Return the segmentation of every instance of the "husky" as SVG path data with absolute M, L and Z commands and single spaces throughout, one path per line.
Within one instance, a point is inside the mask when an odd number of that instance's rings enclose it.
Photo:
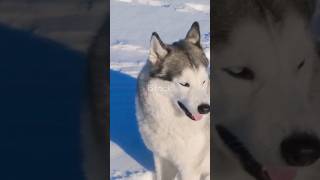
M 147 62 L 138 76 L 136 103 L 137 118 L 141 135 L 147 147 L 153 152 L 155 165 L 155 180 L 172 180 L 176 178 L 183 180 L 197 180 L 208 178 L 210 174 L 210 98 L 209 90 L 210 86 L 208 67 L 209 62 L 204 53 L 200 41 L 200 30 L 198 22 L 194 22 L 192 25 L 185 38 L 172 44 L 164 44 L 157 33 L 152 33 L 149 55 Z
M 320 127 L 319 114 L 316 110 L 315 103 L 312 97 L 314 85 L 320 83 L 314 81 L 314 68 L 319 60 L 315 42 L 312 32 L 312 20 L 316 2 L 312 0 L 214 0 L 213 5 L 213 49 L 214 59 L 212 60 L 214 117 L 212 121 L 214 127 L 212 136 L 213 148 L 212 154 L 213 158 L 211 176 L 218 180 L 313 180 L 320 179 Z

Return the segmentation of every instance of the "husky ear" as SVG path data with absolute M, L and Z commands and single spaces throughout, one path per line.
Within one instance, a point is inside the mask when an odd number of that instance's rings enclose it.
M 200 46 L 200 37 L 201 37 L 200 33 L 200 29 L 199 24 L 198 22 L 194 22 L 191 27 L 186 36 L 185 40 L 186 40 L 191 43 L 196 45 Z
M 166 46 L 162 41 L 159 36 L 155 31 L 152 35 L 151 40 L 150 48 L 149 53 L 149 60 L 152 64 L 156 64 L 160 62 L 168 53 L 168 50 Z

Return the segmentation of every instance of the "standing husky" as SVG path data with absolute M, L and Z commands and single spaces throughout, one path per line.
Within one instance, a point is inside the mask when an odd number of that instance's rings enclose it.
M 320 155 L 320 122 L 319 115 L 315 115 L 312 97 L 312 85 L 320 82 L 312 82 L 314 65 L 318 59 L 314 41 L 311 32 L 311 20 L 316 2 L 312 0 L 214 0 L 213 5 L 213 24 L 214 30 L 213 41 L 213 49 L 214 57 L 213 61 L 214 107 L 214 118 L 215 134 L 213 138 L 213 178 L 219 180 L 320 180 L 320 165 L 318 160 Z
M 137 116 L 141 134 L 147 147 L 153 152 L 154 156 L 156 172 L 156 180 L 172 180 L 177 176 L 182 180 L 197 180 L 208 177 L 210 174 L 210 114 L 209 95 L 209 76 L 207 70 L 209 62 L 204 53 L 200 43 L 200 35 L 199 24 L 195 22 L 184 39 L 169 45 L 163 43 L 156 32 L 152 34 L 149 58 L 138 78 L 138 92 L 136 100 Z

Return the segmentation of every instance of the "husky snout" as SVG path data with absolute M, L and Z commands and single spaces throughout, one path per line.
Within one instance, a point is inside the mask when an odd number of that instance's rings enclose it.
M 184 113 L 188 117 L 192 120 L 197 121 L 203 119 L 203 117 L 210 113 L 210 103 L 209 101 L 210 97 L 209 86 L 209 82 L 207 78 L 206 72 L 203 67 L 201 70 L 195 70 L 189 69 L 185 70 L 183 75 L 175 80 L 178 82 L 186 82 L 184 76 L 188 77 L 187 83 L 177 83 L 178 88 L 176 88 L 181 90 L 177 92 L 176 97 L 178 106 Z
M 198 112 L 201 114 L 208 114 L 210 111 L 210 105 L 208 104 L 200 104 L 198 107 Z
M 202 119 L 204 115 L 208 114 L 210 111 L 210 105 L 206 103 L 203 103 L 199 105 L 198 104 L 197 111 L 198 112 L 192 113 L 192 111 L 188 109 L 186 105 L 180 101 L 177 102 L 177 103 L 180 108 L 185 114 L 187 116 L 191 119 L 195 121 L 198 121 Z
M 286 138 L 281 144 L 281 154 L 284 159 L 288 165 L 295 166 L 306 166 L 310 165 L 314 163 L 319 159 L 320 155 L 320 141 L 318 137 L 312 134 L 302 133 L 296 133 Z

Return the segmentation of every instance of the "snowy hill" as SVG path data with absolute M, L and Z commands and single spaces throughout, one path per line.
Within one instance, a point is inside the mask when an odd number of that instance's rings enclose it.
M 153 161 L 151 152 L 145 147 L 140 137 L 135 117 L 134 98 L 135 94 L 136 78 L 147 58 L 149 42 L 152 32 L 157 31 L 164 42 L 169 43 L 184 38 L 193 21 L 199 21 L 202 35 L 202 43 L 209 58 L 210 30 L 210 0 L 111 0 L 110 5 L 111 9 L 110 40 L 111 49 L 110 76 L 110 104 L 112 104 L 110 109 L 110 175 L 112 180 L 152 180 Z

